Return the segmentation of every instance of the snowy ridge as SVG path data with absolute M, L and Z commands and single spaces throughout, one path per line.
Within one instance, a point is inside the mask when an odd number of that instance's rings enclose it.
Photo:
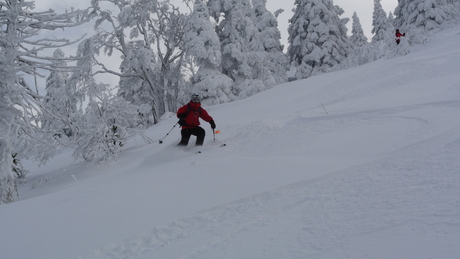
M 288 258 L 345 259 L 431 258 L 456 259 L 460 253 L 460 159 L 460 44 L 460 26 L 434 35 L 428 44 L 416 47 L 407 55 L 379 61 L 355 68 L 322 75 L 278 86 L 246 99 L 206 108 L 221 131 L 213 142 L 210 126 L 203 122 L 207 135 L 202 154 L 194 155 L 195 147 L 178 148 L 179 130 L 175 129 L 163 144 L 145 144 L 139 139 L 132 140 L 113 166 L 89 166 L 73 160 L 65 150 L 47 166 L 39 168 L 29 166 L 31 173 L 20 189 L 21 201 L 0 206 L 0 258 L 16 259 L 33 258 L 61 259 L 66 258 L 128 258 L 271 259 Z M 151 128 L 146 134 L 153 140 L 162 139 L 177 120 L 171 117 Z M 218 148 L 220 143 L 228 143 L 225 148 Z

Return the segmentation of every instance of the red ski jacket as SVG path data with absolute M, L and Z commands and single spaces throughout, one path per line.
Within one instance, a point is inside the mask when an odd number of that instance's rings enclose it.
M 398 39 L 403 36 L 405 36 L 405 32 L 404 34 L 402 34 L 398 31 L 396 31 L 395 35 L 397 39 Z
M 201 107 L 201 103 L 199 103 L 189 102 L 189 103 L 185 105 L 178 109 L 177 113 L 177 117 L 181 119 L 185 122 L 185 124 L 181 124 L 182 128 L 194 128 L 200 125 L 200 123 L 199 118 L 200 118 L 207 122 L 211 122 L 213 119 L 207 112 L 206 110 Z

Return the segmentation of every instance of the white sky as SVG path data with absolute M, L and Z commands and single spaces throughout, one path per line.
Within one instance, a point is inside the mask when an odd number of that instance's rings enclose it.
M 374 5 L 374 0 L 334 0 L 334 4 L 343 8 L 345 12 L 342 16 L 342 18 L 349 17 L 350 21 L 348 24 L 350 34 L 351 32 L 351 17 L 356 10 L 365 34 L 370 40 L 372 36 L 371 32 L 372 28 L 372 16 Z M 287 36 L 288 21 L 293 15 L 292 8 L 293 10 L 295 0 L 267 0 L 267 9 L 273 12 L 279 9 L 284 9 L 284 13 L 281 14 L 278 19 L 280 32 L 281 30 L 283 44 L 286 45 L 288 34 Z M 89 6 L 90 0 L 65 0 L 67 1 L 59 0 L 36 0 L 36 7 L 40 9 L 50 9 L 58 10 L 71 7 L 82 8 Z M 398 0 L 381 0 L 382 5 L 387 14 L 390 12 L 394 12 L 395 7 L 397 6 Z M 172 3 L 181 3 L 183 0 L 171 0 Z

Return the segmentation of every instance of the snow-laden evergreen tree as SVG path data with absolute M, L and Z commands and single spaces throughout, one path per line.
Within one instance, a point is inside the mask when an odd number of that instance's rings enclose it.
M 373 17 L 372 25 L 373 27 L 371 31 L 373 35 L 371 43 L 383 42 L 390 43 L 394 38 L 394 29 L 393 25 L 389 23 L 388 17 L 381 4 L 381 0 L 374 0 L 374 4 Z
M 374 0 L 374 4 L 373 19 L 372 26 L 373 24 L 372 33 L 374 34 L 371 41 L 375 60 L 385 57 L 390 57 L 396 55 L 403 55 L 409 53 L 410 49 L 408 43 L 407 45 L 406 37 L 402 37 L 401 44 L 398 45 L 396 44 L 395 29 L 391 21 L 393 20 L 393 16 L 391 13 L 388 17 L 381 4 L 381 0 Z
M 208 105 L 229 102 L 236 98 L 232 92 L 233 80 L 219 71 L 218 67 L 221 63 L 222 57 L 220 46 L 220 41 L 215 31 L 211 21 L 207 5 L 203 0 L 195 0 L 193 12 L 188 17 L 184 36 L 186 55 L 191 56 L 194 60 L 199 69 L 192 79 L 192 86 L 190 90 L 183 94 L 187 96 L 193 92 L 202 96 L 202 103 Z
M 354 49 L 358 49 L 368 44 L 369 43 L 367 38 L 364 34 L 360 20 L 356 12 L 354 12 L 352 18 L 352 34 L 350 37 L 350 41 L 351 45 Z
M 290 24 L 288 30 L 289 35 L 288 42 L 289 42 L 288 53 L 291 64 L 296 68 L 296 78 L 300 79 L 329 71 L 347 58 L 350 48 L 346 25 L 348 18 L 341 19 L 340 17 L 344 12 L 342 8 L 333 4 L 332 0 L 295 0 L 295 12 L 292 18 L 289 20 Z
M 35 5 L 34 1 L 20 0 L 9 0 L 0 2 L 0 57 L 0 204 L 12 202 L 19 199 L 16 186 L 13 159 L 12 155 L 15 154 L 16 158 L 33 157 L 45 162 L 55 149 L 47 144 L 53 142 L 48 139 L 49 135 L 45 134 L 38 136 L 41 132 L 39 118 L 42 111 L 42 97 L 30 87 L 29 82 L 33 82 L 34 76 L 40 76 L 44 70 L 53 70 L 51 59 L 44 54 L 44 50 L 54 49 L 73 43 L 66 39 L 49 38 L 39 37 L 40 33 L 79 25 L 85 22 L 80 16 L 84 13 L 78 9 L 61 14 L 57 14 L 52 10 L 41 12 L 34 12 Z
M 44 101 L 44 110 L 43 117 L 41 121 L 41 127 L 57 137 L 61 137 L 64 135 L 68 136 L 72 135 L 71 124 L 72 124 L 70 119 L 72 115 L 77 109 L 77 101 L 72 91 L 68 87 L 69 71 L 64 52 L 60 49 L 56 49 L 53 54 L 52 66 L 53 68 L 46 80 L 46 95 Z
M 394 16 L 392 12 L 391 11 L 388 15 L 388 21 L 391 26 L 392 24 L 394 28 L 395 22 Z
M 236 85 L 241 84 L 247 79 L 252 78 L 252 73 L 247 54 L 249 52 L 248 39 L 247 35 L 252 34 L 256 31 L 251 19 L 250 20 L 251 14 L 250 12 L 251 6 L 248 0 L 210 0 L 208 3 L 210 13 L 217 23 L 216 31 L 221 42 L 222 61 L 220 67 L 222 72 L 233 80 Z M 239 93 L 234 91 L 237 96 Z
M 266 9 L 266 4 L 267 0 L 252 0 L 253 5 L 254 23 L 260 32 L 260 36 L 264 49 L 268 54 L 269 56 L 265 65 L 277 85 L 287 81 L 287 75 L 288 63 L 287 56 L 283 52 L 284 47 L 281 43 L 281 34 L 278 28 L 278 22 L 276 16 Z M 278 15 L 281 11 L 280 9 L 277 13 Z
M 273 86 L 274 82 L 266 66 L 269 56 L 265 50 L 261 40 L 259 31 L 254 24 L 252 12 L 252 6 L 249 0 L 211 0 L 207 3 L 211 15 L 218 24 L 216 28 L 221 44 L 222 61 L 220 67 L 221 72 L 229 77 L 234 81 L 233 94 L 239 98 L 245 98 Z
M 162 115 L 170 111 L 175 111 L 178 105 L 177 98 L 182 78 L 181 70 L 184 52 L 183 43 L 185 16 L 167 0 L 160 1 L 154 0 L 134 0 L 130 1 L 120 0 L 110 0 L 111 6 L 105 10 L 100 3 L 106 4 L 107 1 L 95 0 L 92 3 L 98 17 L 96 24 L 97 45 L 104 50 L 106 54 L 111 55 L 115 52 L 120 52 L 123 62 L 119 72 L 104 67 L 104 71 L 121 77 L 119 94 L 134 104 L 141 106 L 140 112 L 148 112 L 141 114 L 149 124 L 157 123 Z
M 359 18 L 355 11 L 352 17 L 352 35 L 350 36 L 351 50 L 349 55 L 347 59 L 341 65 L 341 69 L 348 68 L 361 65 L 375 60 L 377 55 L 375 55 L 374 51 L 374 47 L 369 43 L 367 38 L 364 34 Z
M 451 20 L 459 19 L 460 14 L 459 1 L 445 0 L 399 0 L 394 14 L 395 18 L 394 24 L 396 28 L 398 28 L 403 32 L 410 34 L 410 42 L 415 44 L 427 41 L 426 32 L 439 27 L 444 23 Z

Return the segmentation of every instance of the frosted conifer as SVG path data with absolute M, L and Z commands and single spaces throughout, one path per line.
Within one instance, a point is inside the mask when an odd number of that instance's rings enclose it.
M 373 20 L 372 23 L 373 27 L 371 31 L 373 35 L 372 39 L 372 43 L 381 42 L 388 42 L 393 39 L 394 39 L 394 27 L 390 24 L 386 13 L 383 8 L 381 4 L 381 0 L 374 0 Z
M 421 28 L 427 31 L 437 28 L 442 24 L 447 21 L 459 18 L 460 12 L 459 8 L 460 4 L 458 1 L 446 0 L 400 0 L 395 10 L 395 26 L 405 31 L 413 30 L 417 28 Z
M 344 13 L 343 9 L 333 4 L 332 0 L 295 0 L 296 9 L 293 17 L 289 20 L 290 24 L 288 29 L 289 35 L 288 41 L 289 43 L 288 53 L 291 64 L 295 66 L 297 79 L 304 78 L 329 71 L 346 59 L 350 50 L 350 46 L 348 38 L 346 24 L 349 19 L 341 19 L 338 17 Z
M 287 75 L 286 75 L 288 64 L 287 56 L 283 52 L 284 47 L 281 43 L 281 34 L 278 28 L 278 22 L 275 16 L 265 8 L 267 0 L 253 0 L 254 25 L 258 28 L 260 35 L 261 43 L 263 46 L 264 50 L 268 55 L 264 67 L 266 67 L 273 78 L 275 84 L 279 84 L 287 81 Z
M 193 11 L 187 20 L 184 38 L 186 54 L 193 57 L 199 69 L 192 79 L 192 88 L 190 92 L 202 95 L 202 102 L 207 105 L 228 102 L 235 99 L 232 93 L 233 80 L 219 71 L 218 68 L 221 62 L 222 58 L 219 39 L 210 20 L 209 12 L 205 3 L 201 0 L 196 0 Z
M 356 12 L 354 12 L 352 18 L 352 35 L 350 38 L 350 42 L 352 46 L 354 49 L 358 49 L 368 44 L 368 40 L 366 36 L 365 36 L 358 16 Z

